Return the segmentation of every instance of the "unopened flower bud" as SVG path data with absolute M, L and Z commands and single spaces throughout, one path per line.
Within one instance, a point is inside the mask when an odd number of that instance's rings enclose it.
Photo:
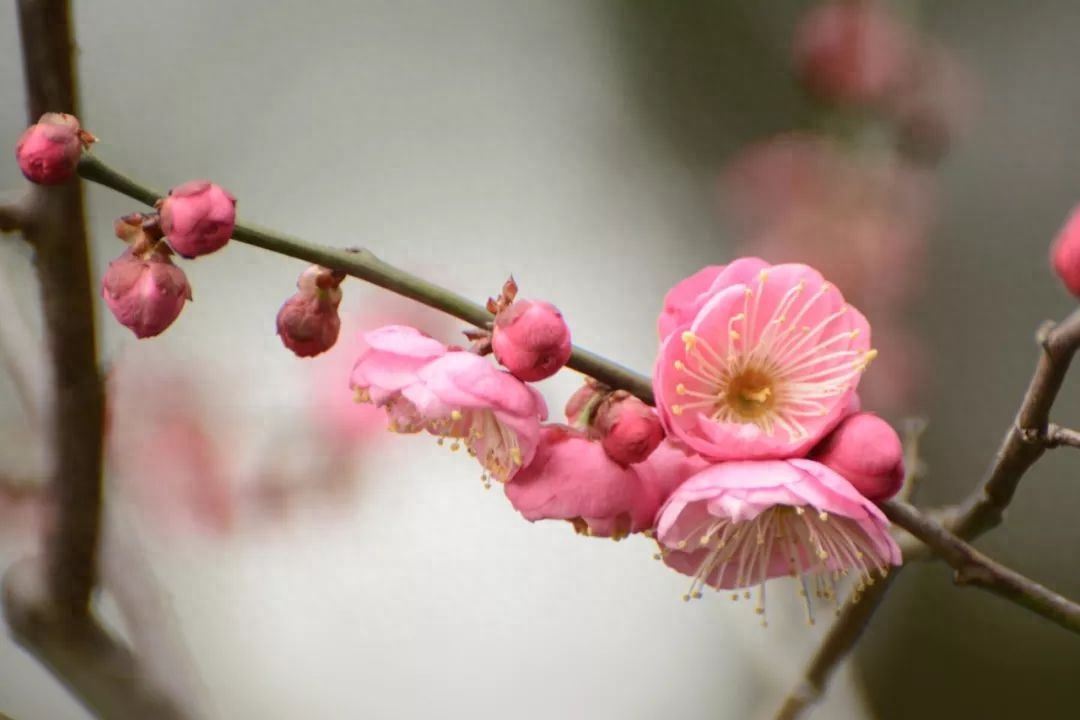
M 1060 231 L 1051 248 L 1051 261 L 1054 270 L 1069 291 L 1075 296 L 1080 298 L 1080 206 L 1076 206 L 1071 213 L 1064 226 Z
M 514 302 L 496 314 L 492 339 L 492 347 L 496 360 L 522 381 L 539 381 L 552 376 L 568 362 L 571 352 L 570 330 L 561 313 L 548 302 L 523 300 Z
M 655 410 L 637 398 L 624 391 L 616 391 L 607 397 L 598 407 L 593 423 L 593 429 L 601 438 L 602 446 L 609 457 L 624 466 L 641 462 L 649 457 L 666 436 Z
M 331 348 L 336 343 L 340 330 L 338 308 L 342 299 L 342 292 L 339 286 L 344 275 L 314 264 L 302 273 L 297 283 L 298 291 L 283 304 L 276 317 L 277 331 L 284 345 L 300 357 L 312 357 L 320 354 Z
M 847 417 L 811 454 L 811 458 L 833 470 L 849 481 L 856 490 L 869 500 L 880 501 L 891 497 L 901 488 L 904 478 L 903 446 L 894 428 L 877 416 L 870 413 L 861 412 Z
M 81 129 L 78 119 L 72 115 L 61 113 L 46 113 L 23 133 L 16 146 L 17 161 L 24 176 L 32 182 L 45 185 L 54 185 L 64 183 L 74 175 L 84 148 L 96 140 L 93 135 Z
M 166 249 L 159 245 L 139 254 L 131 247 L 109 264 L 102 281 L 102 295 L 109 309 L 119 322 L 133 331 L 137 338 L 153 337 L 161 333 L 175 321 L 187 300 L 192 298 L 191 290 L 183 270 L 173 264 Z
M 584 426 L 591 425 L 597 406 L 609 390 L 589 378 L 580 388 L 571 395 L 565 406 L 564 411 L 569 425 L 580 429 Z
M 888 8 L 876 0 L 832 0 L 815 6 L 801 21 L 796 31 L 794 51 L 796 69 L 801 80 L 812 94 L 826 101 L 867 105 L 880 103 L 903 85 L 912 71 L 915 53 L 912 33 L 889 12 Z
M 203 180 L 195 180 L 172 189 L 167 197 L 159 202 L 161 225 L 170 245 L 177 254 L 189 259 L 215 252 L 226 244 L 232 235 L 235 225 L 235 197 L 216 184 Z

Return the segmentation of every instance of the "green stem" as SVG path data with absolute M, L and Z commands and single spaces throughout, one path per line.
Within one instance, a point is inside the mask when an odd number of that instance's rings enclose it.
M 234 240 L 342 272 L 444 312 L 480 328 L 490 328 L 492 316 L 484 307 L 464 297 L 385 262 L 366 249 L 347 250 L 309 243 L 292 236 L 245 223 L 237 223 L 233 235 Z M 626 390 L 649 404 L 654 404 L 651 382 L 649 378 L 582 348 L 575 347 L 568 363 L 569 367 L 614 388 Z M 102 185 L 148 205 L 153 205 L 163 195 L 136 182 L 111 168 L 92 155 L 85 154 L 79 166 L 79 174 L 87 180 Z

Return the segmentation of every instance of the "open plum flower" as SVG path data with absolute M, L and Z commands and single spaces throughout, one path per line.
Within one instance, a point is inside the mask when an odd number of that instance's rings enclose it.
M 541 430 L 535 457 L 505 487 L 506 494 L 514 508 L 530 521 L 554 519 L 568 521 L 580 535 L 621 539 L 630 534 L 651 528 L 659 503 L 657 495 L 643 483 L 634 469 L 622 466 L 609 457 L 599 442 L 589 438 L 582 432 L 563 425 L 546 425 Z
M 369 402 L 388 411 L 391 430 L 409 433 L 425 430 L 442 438 L 451 439 L 450 448 L 456 450 L 464 446 L 485 468 L 483 480 L 507 481 L 534 456 L 540 432 L 540 422 L 548 417 L 546 403 L 537 391 L 478 355 L 461 350 L 455 350 L 409 326 L 387 326 L 365 334 L 364 339 L 369 346 L 354 365 L 350 382 L 357 402 Z
M 890 566 L 901 564 L 900 550 L 890 534 L 887 518 L 838 474 L 813 460 L 732 461 L 713 465 L 691 477 L 674 492 L 659 513 L 656 534 L 665 564 L 693 578 L 685 599 L 700 597 L 705 586 L 721 589 L 759 588 L 758 613 L 764 613 L 766 579 L 788 576 L 799 578 L 809 620 L 813 622 L 810 594 L 835 601 L 839 584 L 854 572 L 856 594 L 874 582 L 874 571 L 884 578 Z
M 491 478 L 505 483 L 534 458 L 539 440 L 541 421 L 547 419 L 547 406 L 542 396 L 534 389 L 507 372 L 498 369 L 484 358 L 467 351 L 451 351 L 423 366 L 417 373 L 418 381 L 402 389 L 402 399 L 409 402 L 429 432 L 452 440 L 450 448 L 457 451 L 463 443 L 470 455 L 476 457 L 484 468 L 485 484 Z
M 356 361 L 349 379 L 355 402 L 366 403 L 385 409 L 390 419 L 390 429 L 397 432 L 414 433 L 425 429 L 426 424 L 410 401 L 401 397 L 404 390 L 419 382 L 418 371 L 429 362 L 446 354 L 450 350 L 446 345 L 409 326 L 389 325 L 365 333 L 362 338 L 368 347 Z
M 782 458 L 803 455 L 844 417 L 854 398 L 861 374 L 876 352 L 870 349 L 870 328 L 862 314 L 846 303 L 840 292 L 812 268 L 798 263 L 758 268 L 751 279 L 740 273 L 741 281 L 721 288 L 713 281 L 708 298 L 685 329 L 672 331 L 663 342 L 654 373 L 654 388 L 661 418 L 670 434 L 711 461 Z M 687 313 L 700 300 L 695 300 L 684 309 Z

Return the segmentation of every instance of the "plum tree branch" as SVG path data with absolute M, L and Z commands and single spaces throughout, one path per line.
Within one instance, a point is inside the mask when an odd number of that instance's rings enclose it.
M 292 236 L 245 223 L 237 223 L 232 237 L 237 241 L 336 270 L 430 306 L 478 327 L 489 327 L 493 317 L 484 307 L 464 297 L 385 262 L 366 249 L 341 249 L 309 243 Z M 615 388 L 627 390 L 649 404 L 654 403 L 650 379 L 580 347 L 575 347 L 567 366 Z M 163 195 L 123 175 L 88 153 L 79 164 L 79 173 L 83 178 L 107 187 L 148 205 L 157 201 Z
M 895 501 L 888 501 L 881 504 L 882 511 L 894 522 L 903 526 L 924 542 L 942 559 L 954 569 L 956 583 L 962 585 L 968 584 L 982 588 L 1022 606 L 1075 633 L 1080 633 L 1080 605 L 1050 590 L 1036 582 L 984 555 L 931 518 L 918 511 L 909 504 Z

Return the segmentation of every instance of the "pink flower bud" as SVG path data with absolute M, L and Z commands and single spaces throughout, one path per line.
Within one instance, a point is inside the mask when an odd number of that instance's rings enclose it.
M 92 135 L 82 130 L 78 119 L 72 115 L 61 113 L 46 113 L 23 133 L 16 146 L 16 155 L 19 166 L 25 177 L 32 182 L 45 185 L 54 185 L 64 183 L 74 175 L 84 148 L 97 139 Z
M 167 197 L 159 202 L 162 228 L 172 248 L 182 257 L 193 258 L 211 253 L 223 247 L 229 240 L 234 230 L 236 198 L 216 184 L 202 180 L 195 180 L 172 189 Z
M 637 398 L 624 391 L 616 391 L 601 404 L 596 413 L 593 426 L 601 437 L 602 446 L 609 457 L 624 466 L 641 462 L 650 456 L 664 438 L 665 434 L 655 410 Z
M 874 0 L 834 0 L 817 6 L 804 17 L 796 31 L 794 50 L 796 70 L 809 91 L 819 98 L 840 103 L 875 104 L 884 100 L 905 83 L 912 70 L 915 44 L 910 31 L 891 15 L 887 8 Z
M 102 281 L 102 295 L 109 309 L 120 323 L 132 330 L 138 338 L 152 337 L 161 333 L 175 321 L 187 300 L 192 298 L 191 289 L 183 271 L 173 264 L 166 249 L 156 246 L 140 255 L 130 248 L 109 264 Z
M 564 410 L 568 423 L 572 426 L 579 427 L 591 425 L 596 408 L 604 393 L 609 391 L 588 378 L 585 383 L 571 395 L 566 404 Z
M 524 381 L 539 381 L 552 376 L 568 362 L 571 352 L 571 342 L 570 331 L 561 313 L 548 302 L 523 300 L 515 302 L 497 313 L 494 324 L 492 347 L 496 359 L 516 377 Z
M 338 310 L 343 295 L 339 286 L 344 276 L 321 266 L 312 265 L 302 273 L 297 283 L 299 291 L 284 303 L 276 317 L 277 331 L 284 345 L 300 357 L 314 357 L 330 349 L 336 343 L 340 329 Z
M 862 495 L 872 501 L 883 501 L 895 494 L 902 487 L 904 475 L 903 447 L 898 435 L 889 424 L 872 413 L 859 412 L 848 417 L 812 452 L 811 457 L 845 478 Z
M 1053 244 L 1051 250 L 1051 260 L 1054 271 L 1073 295 L 1080 298 L 1080 204 L 1072 212 Z

